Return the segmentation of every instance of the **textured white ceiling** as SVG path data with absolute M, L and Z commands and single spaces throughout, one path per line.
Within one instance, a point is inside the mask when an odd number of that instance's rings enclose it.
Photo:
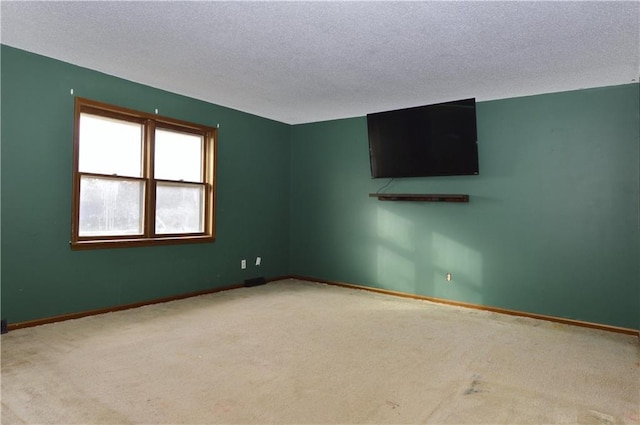
M 127 2 L 123 1 L 47 2 L 1 1 L 1 43 L 144 84 L 291 124 L 358 116 L 381 111 L 472 97 L 478 101 L 583 88 L 637 82 L 640 74 L 640 2 L 466 2 L 212 2 Z

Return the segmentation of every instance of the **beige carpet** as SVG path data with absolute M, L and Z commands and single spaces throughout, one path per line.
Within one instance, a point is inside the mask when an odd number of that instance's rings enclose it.
M 285 423 L 352 424 L 361 423 L 498 424 L 637 424 L 640 420 L 640 348 L 635 337 L 376 294 L 364 291 L 290 280 L 156 305 L 10 332 L 2 336 L 2 423 L 65 424 L 133 424 Z

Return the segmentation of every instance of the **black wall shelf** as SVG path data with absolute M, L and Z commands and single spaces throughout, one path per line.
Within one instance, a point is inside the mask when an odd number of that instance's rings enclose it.
M 370 193 L 369 197 L 376 197 L 382 201 L 403 201 L 426 202 L 448 202 L 469 203 L 469 195 L 465 194 L 412 194 L 390 193 Z

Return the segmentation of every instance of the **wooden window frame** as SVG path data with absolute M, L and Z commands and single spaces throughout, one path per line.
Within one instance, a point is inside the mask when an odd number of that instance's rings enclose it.
M 197 243 L 213 242 L 215 238 L 215 198 L 217 138 L 217 128 L 192 123 L 120 107 L 76 96 L 75 101 L 73 147 L 73 183 L 71 237 L 70 245 L 73 250 Z M 144 183 L 143 235 L 91 236 L 79 236 L 80 192 L 80 182 L 82 176 L 140 181 Z M 142 152 L 142 177 L 129 177 L 83 172 L 79 171 L 80 125 L 80 115 L 86 113 L 109 118 L 142 124 L 143 129 Z M 197 233 L 155 234 L 156 188 L 157 183 L 165 183 L 191 185 L 198 185 L 204 187 L 204 216 L 203 231 Z M 154 149 L 156 128 L 203 136 L 202 155 L 202 167 L 203 175 L 202 182 L 188 182 L 159 179 L 154 178 Z

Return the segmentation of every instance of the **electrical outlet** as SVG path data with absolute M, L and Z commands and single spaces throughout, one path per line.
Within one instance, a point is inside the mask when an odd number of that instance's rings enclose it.
M 453 281 L 452 280 L 452 273 L 448 272 L 447 274 L 446 272 L 446 280 L 449 282 Z
M 256 258 L 255 265 L 258 266 L 262 265 L 261 264 L 261 257 L 259 256 L 257 257 Z
M 241 262 L 241 269 L 245 269 L 247 268 L 247 264 L 246 259 L 242 259 Z

